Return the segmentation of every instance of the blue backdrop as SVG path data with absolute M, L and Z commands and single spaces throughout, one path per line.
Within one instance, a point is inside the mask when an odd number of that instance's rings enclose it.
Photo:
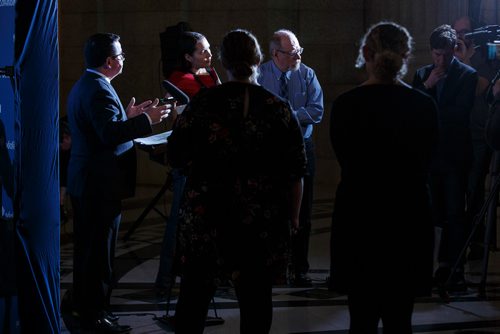
M 13 206 L 12 202 L 13 192 L 13 184 L 14 180 L 11 162 L 13 161 L 15 152 L 14 115 L 14 99 L 13 80 L 7 75 L 0 75 L 0 166 L 0 184 L 2 184 L 0 196 L 1 202 L 1 216 L 5 219 L 13 219 Z M 0 67 L 12 66 L 14 63 L 14 24 L 15 12 L 14 1 L 5 3 L 0 0 Z
M 15 181 L 13 163 L 16 151 L 14 105 L 14 80 L 8 75 L 0 73 L 0 203 L 1 207 L 0 226 L 0 333 L 19 333 L 16 291 L 14 257 L 14 212 L 13 208 L 14 186 Z M 0 63 L 1 73 L 5 73 L 6 67 L 14 65 L 14 25 L 15 11 L 14 2 L 0 1 Z
M 4 237 L 0 239 L 0 258 L 4 258 L 12 250 L 14 261 L 0 264 L 5 266 L 0 269 L 5 275 L 6 283 L 14 275 L 16 284 L 0 291 L 0 332 L 11 333 L 60 333 L 59 306 L 59 195 L 58 133 L 59 76 L 57 27 L 57 1 L 49 0 L 0 0 L 0 67 L 14 65 L 14 79 L 4 76 L 0 77 L 0 140 L 2 196 L 2 226 L 8 226 L 11 221 L 15 229 L 4 228 L 0 230 L 5 238 L 11 230 L 15 244 L 12 249 Z

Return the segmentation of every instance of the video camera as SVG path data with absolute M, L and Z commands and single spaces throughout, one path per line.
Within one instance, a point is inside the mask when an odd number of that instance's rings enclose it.
M 486 26 L 480 27 L 464 35 L 465 38 L 473 41 L 476 46 L 485 48 L 487 56 L 487 59 L 490 60 L 500 59 L 500 25 L 488 25 Z

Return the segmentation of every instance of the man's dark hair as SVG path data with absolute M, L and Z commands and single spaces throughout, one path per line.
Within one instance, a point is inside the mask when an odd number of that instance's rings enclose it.
M 113 56 L 115 51 L 114 43 L 120 41 L 120 36 L 112 33 L 98 33 L 89 37 L 85 45 L 84 52 L 86 67 L 91 68 L 95 68 L 99 67 L 104 64 L 108 56 Z
M 447 49 L 451 48 L 452 50 L 455 46 L 457 41 L 457 35 L 455 30 L 448 24 L 445 24 L 435 28 L 430 37 L 430 43 L 431 49 Z

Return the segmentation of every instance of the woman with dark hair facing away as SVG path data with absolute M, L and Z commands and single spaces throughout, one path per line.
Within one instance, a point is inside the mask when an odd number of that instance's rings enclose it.
M 179 48 L 178 53 L 177 66 L 168 72 L 168 80 L 175 85 L 191 99 L 202 89 L 212 87 L 221 83 L 215 70 L 211 65 L 212 55 L 209 44 L 205 36 L 197 32 L 183 31 L 179 37 L 178 44 Z M 175 281 L 175 274 L 173 273 L 176 232 L 178 219 L 179 206 L 186 179 L 178 169 L 171 170 L 173 196 L 170 208 L 170 212 L 164 234 L 157 276 L 155 282 L 155 288 L 159 296 L 168 295 Z M 177 106 L 175 114 L 181 113 L 185 106 Z
M 302 191 L 302 178 L 305 172 L 305 151 L 299 123 L 286 102 L 258 85 L 256 79 L 258 66 L 263 58 L 256 37 L 246 30 L 233 30 L 226 35 L 222 41 L 220 58 L 229 78 L 227 83 L 199 92 L 178 117 L 167 145 L 167 153 L 172 167 L 181 168 L 188 177 L 181 207 L 178 229 L 178 255 L 181 259 L 181 282 L 175 317 L 176 333 L 202 333 L 210 301 L 219 279 L 230 279 L 234 285 L 240 308 L 240 333 L 269 333 L 272 321 L 272 287 L 274 274 L 286 269 L 288 244 L 291 226 L 297 227 Z
M 415 297 L 431 294 L 433 269 L 433 232 L 427 182 L 430 161 L 437 137 L 437 110 L 432 98 L 410 87 L 402 81 L 411 52 L 412 39 L 406 28 L 392 22 L 380 22 L 370 28 L 362 40 L 356 67 L 365 67 L 368 77 L 361 85 L 339 96 L 333 103 L 330 127 L 331 142 L 341 168 L 341 180 L 337 188 L 331 234 L 331 272 L 330 289 L 347 295 L 350 318 L 350 334 L 376 334 L 379 320 L 383 322 L 384 334 L 403 334 L 412 333 L 411 321 Z

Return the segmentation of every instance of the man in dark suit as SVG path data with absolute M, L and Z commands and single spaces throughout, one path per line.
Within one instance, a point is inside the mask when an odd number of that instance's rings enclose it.
M 440 124 L 438 144 L 431 165 L 430 185 L 434 222 L 441 234 L 438 257 L 439 266 L 435 274 L 436 285 L 443 288 L 459 255 L 466 241 L 467 224 L 465 214 L 466 202 L 467 179 L 472 159 L 472 145 L 469 125 L 470 115 L 474 102 L 477 79 L 477 72 L 469 66 L 464 64 L 454 57 L 454 52 L 457 42 L 457 36 L 455 30 L 448 25 L 441 25 L 432 32 L 430 39 L 431 52 L 433 63 L 418 69 L 414 77 L 413 86 L 432 96 L 438 105 L 438 116 Z M 448 290 L 462 290 L 466 288 L 462 263 L 452 277 Z
M 91 36 L 87 41 L 85 47 L 86 70 L 70 92 L 67 111 L 72 140 L 72 147 L 68 170 L 68 188 L 74 212 L 74 253 L 73 294 L 74 310 L 79 314 L 82 327 L 96 332 L 119 333 L 129 331 L 131 327 L 119 325 L 116 316 L 111 313 L 108 307 L 113 283 L 113 267 L 114 251 L 121 215 L 121 199 L 135 195 L 136 156 L 132 139 L 150 134 L 152 130 L 152 125 L 161 122 L 170 112 L 169 105 L 158 105 L 158 99 L 135 105 L 134 97 L 125 110 L 117 94 L 111 84 L 111 80 L 122 72 L 125 56 L 117 35 L 109 33 L 101 33 Z

